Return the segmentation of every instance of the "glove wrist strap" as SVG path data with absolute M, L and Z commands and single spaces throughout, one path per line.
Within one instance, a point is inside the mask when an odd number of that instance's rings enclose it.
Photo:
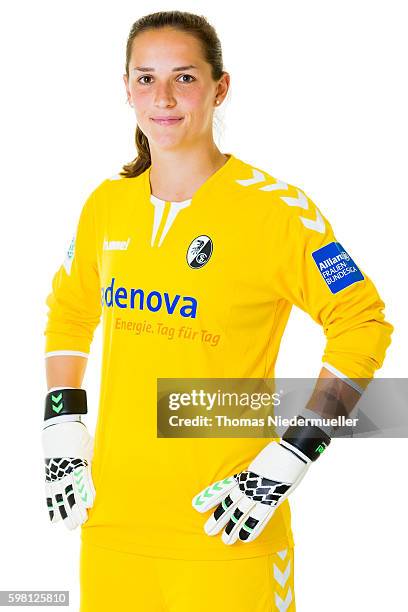
M 282 439 L 300 451 L 312 461 L 316 460 L 330 443 L 331 439 L 320 427 L 313 425 L 293 425 L 288 428 L 283 435 Z M 300 415 L 296 418 L 302 418 Z
M 44 421 L 47 421 L 52 418 L 64 415 L 78 415 L 87 414 L 87 401 L 86 392 L 84 389 L 74 388 L 54 388 L 46 394 L 45 404 Z

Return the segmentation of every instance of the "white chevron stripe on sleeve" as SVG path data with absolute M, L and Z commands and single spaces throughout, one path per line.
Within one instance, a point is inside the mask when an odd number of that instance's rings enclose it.
M 284 572 L 281 572 L 280 570 L 276 564 L 274 564 L 274 576 L 275 580 L 279 583 L 282 588 L 284 587 L 290 575 L 291 568 L 290 563 L 290 559 Z
M 293 197 L 287 196 L 279 196 L 281 200 L 291 207 L 298 207 L 308 211 L 309 207 L 309 204 L 307 196 L 300 189 L 296 188 L 297 196 Z M 316 207 L 316 219 L 309 219 L 305 217 L 299 217 L 305 227 L 309 229 L 323 234 L 326 228 L 324 220 L 318 208 Z M 245 187 L 266 181 L 265 175 L 260 171 L 254 168 L 252 168 L 253 177 L 248 179 L 236 180 L 237 183 Z M 289 190 L 289 185 L 283 181 L 277 180 L 273 183 L 270 183 L 257 189 L 268 192 Z
M 292 592 L 290 588 L 289 588 L 285 599 L 283 601 L 282 599 L 276 592 L 275 595 L 275 602 L 277 609 L 281 612 L 286 612 L 292 600 Z
M 238 178 L 236 181 L 237 183 L 243 186 L 247 186 L 266 181 L 265 176 L 263 173 L 256 169 L 252 168 L 253 176 L 252 178 L 239 180 Z
M 288 190 L 288 184 L 282 181 L 278 180 L 275 183 L 266 185 L 266 186 L 259 188 L 259 190 L 267 191 L 284 190 Z
M 300 207 L 307 210 L 309 208 L 308 201 L 308 200 L 305 194 L 303 193 L 298 189 L 296 189 L 298 196 L 296 197 L 288 197 L 280 196 L 281 199 L 289 206 L 293 206 Z
M 316 218 L 315 220 L 304 218 L 306 217 L 300 217 L 301 220 L 305 227 L 323 234 L 325 231 L 325 223 L 317 207 L 316 208 Z

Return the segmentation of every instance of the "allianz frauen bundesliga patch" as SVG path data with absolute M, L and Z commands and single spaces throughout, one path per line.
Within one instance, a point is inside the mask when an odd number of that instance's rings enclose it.
M 363 275 L 353 260 L 339 242 L 333 242 L 317 250 L 312 253 L 313 258 L 319 271 L 333 295 L 354 283 L 365 279 Z

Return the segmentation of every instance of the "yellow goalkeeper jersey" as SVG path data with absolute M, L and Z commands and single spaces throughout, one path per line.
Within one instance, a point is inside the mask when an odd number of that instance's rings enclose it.
M 283 503 L 255 541 L 225 546 L 220 536 L 208 537 L 202 529 L 206 518 L 192 507 L 192 498 L 209 484 L 245 469 L 270 439 L 260 438 L 166 438 L 157 437 L 157 378 L 273 378 L 280 342 L 293 304 L 308 313 L 322 327 L 327 340 L 321 363 L 333 373 L 349 380 L 370 379 L 383 361 L 393 328 L 383 317 L 384 304 L 371 280 L 337 240 L 327 219 L 305 192 L 230 154 L 226 163 L 205 181 L 190 199 L 180 202 L 165 202 L 151 194 L 150 168 L 135 178 L 112 177 L 99 184 L 85 202 L 65 260 L 56 273 L 47 299 L 46 356 L 69 354 L 88 356 L 95 327 L 103 320 L 103 352 L 100 394 L 92 471 L 96 492 L 95 503 L 82 527 L 82 540 L 108 548 L 157 557 L 193 559 L 228 559 L 265 555 L 294 545 L 288 500 Z

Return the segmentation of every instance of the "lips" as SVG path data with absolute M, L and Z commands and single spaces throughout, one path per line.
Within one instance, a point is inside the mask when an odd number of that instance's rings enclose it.
M 172 125 L 176 124 L 182 120 L 184 118 L 180 117 L 168 117 L 165 116 L 161 117 L 152 117 L 151 120 L 160 125 Z

